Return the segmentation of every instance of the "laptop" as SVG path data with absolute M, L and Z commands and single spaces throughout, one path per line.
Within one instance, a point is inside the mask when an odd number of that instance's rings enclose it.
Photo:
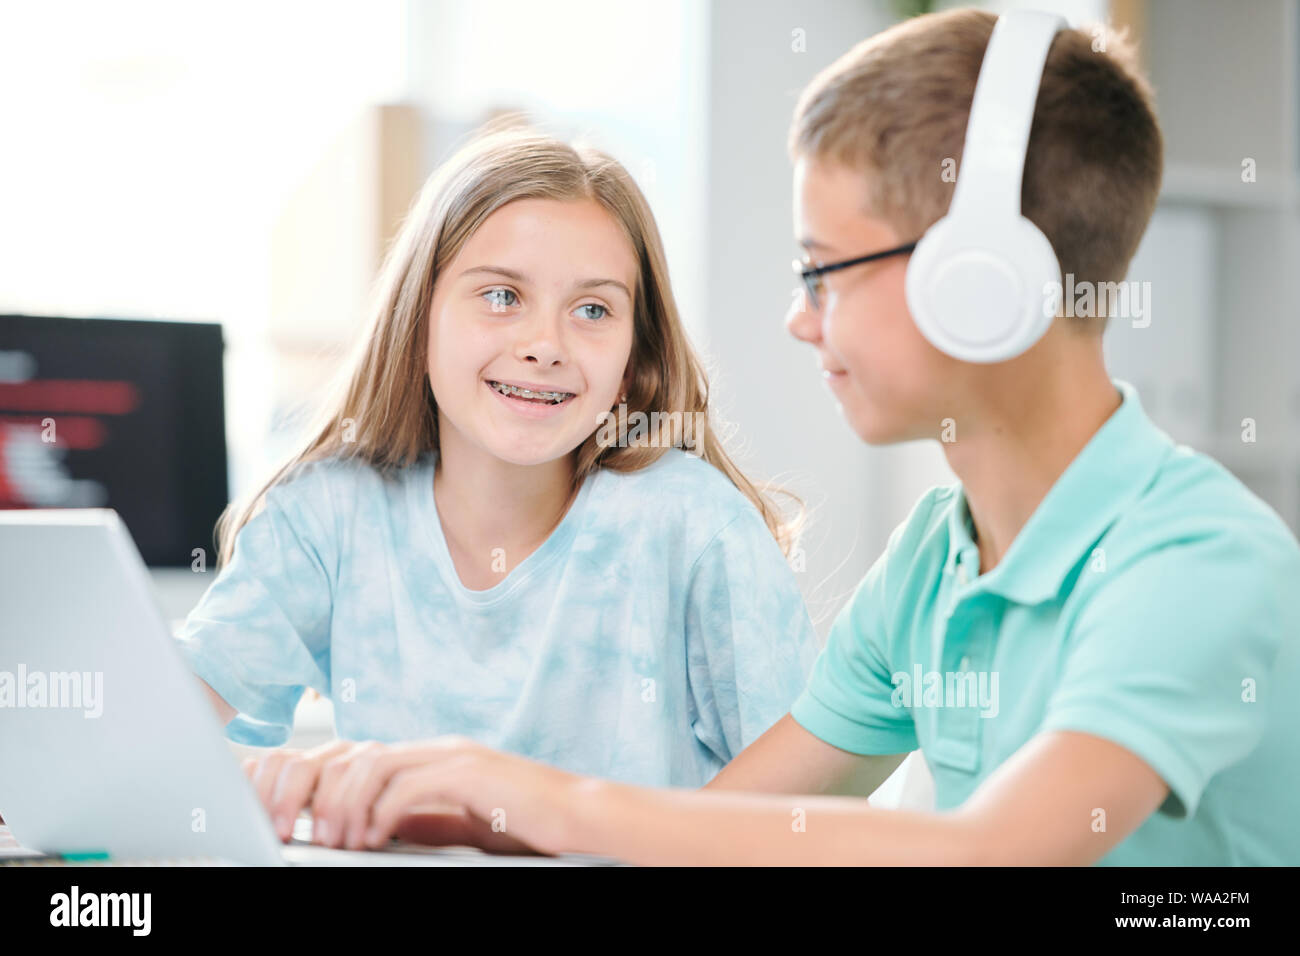
M 309 845 L 309 820 L 299 819 L 292 844 L 283 844 L 225 738 L 220 722 L 172 637 L 155 602 L 147 570 L 123 522 L 112 509 L 0 510 L 0 815 L 18 844 L 28 850 L 75 859 L 217 861 L 251 865 L 584 865 L 613 862 L 586 856 L 539 857 L 491 855 L 469 848 L 437 848 L 397 844 L 385 851 L 347 851 Z

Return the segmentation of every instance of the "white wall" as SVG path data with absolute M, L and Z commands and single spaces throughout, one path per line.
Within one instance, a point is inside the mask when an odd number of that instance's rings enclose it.
M 408 99 L 424 108 L 431 119 L 427 155 L 429 169 L 447 156 L 465 134 L 495 109 L 521 109 L 555 135 L 582 140 L 610 153 L 628 168 L 650 200 L 664 240 L 673 284 L 688 328 L 697 333 L 703 297 L 702 170 L 706 6 L 693 0 L 553 0 L 547 3 L 526 3 L 515 0 L 411 0 L 407 37 Z
M 736 424 L 742 463 L 757 477 L 781 479 L 813 508 L 805 541 L 806 569 L 799 577 L 811 611 L 823 635 L 831 617 L 881 549 L 891 519 L 900 518 L 887 462 L 900 456 L 866 448 L 844 422 L 821 378 L 813 352 L 789 336 L 782 323 L 797 282 L 789 263 L 799 253 L 793 240 L 791 167 L 786 152 L 786 137 L 797 95 L 812 77 L 855 43 L 889 25 L 891 18 L 884 4 L 841 0 L 802 2 L 719 0 L 713 4 L 709 36 L 708 134 L 706 220 L 708 278 L 705 340 L 716 369 L 715 394 L 724 416 Z

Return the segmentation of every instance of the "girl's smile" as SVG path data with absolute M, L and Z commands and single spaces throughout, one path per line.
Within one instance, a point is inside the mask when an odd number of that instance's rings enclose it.
M 575 392 L 531 382 L 485 380 L 485 384 L 514 412 L 532 418 L 548 418 L 559 414 L 568 407 L 576 396 Z

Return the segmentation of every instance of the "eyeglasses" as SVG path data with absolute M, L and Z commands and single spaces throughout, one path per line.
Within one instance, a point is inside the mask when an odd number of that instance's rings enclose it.
M 891 249 L 851 259 L 811 268 L 807 260 L 795 259 L 792 263 L 793 270 L 799 274 L 804 284 L 811 306 L 815 310 L 820 309 L 820 295 L 825 285 L 822 278 L 825 274 L 865 263 L 912 252 L 917 244 L 917 240 Z

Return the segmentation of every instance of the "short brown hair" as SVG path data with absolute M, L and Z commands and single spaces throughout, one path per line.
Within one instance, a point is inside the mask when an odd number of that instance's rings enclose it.
M 914 17 L 860 43 L 817 76 L 799 98 L 788 142 L 792 156 L 805 155 L 863 170 L 871 177 L 867 212 L 890 223 L 904 240 L 918 237 L 947 211 L 955 184 L 940 177 L 945 159 L 960 161 L 968 116 L 983 56 L 997 17 L 984 11 L 965 9 Z M 1094 52 L 1094 33 L 1069 28 L 1056 35 L 1046 60 L 1028 143 L 1022 189 L 1022 211 L 1050 240 L 1064 275 L 1097 283 L 1122 281 L 1155 206 L 1161 180 L 1163 146 L 1150 87 L 1136 65 L 1135 49 L 1122 34 L 1105 33 L 1104 52 Z

